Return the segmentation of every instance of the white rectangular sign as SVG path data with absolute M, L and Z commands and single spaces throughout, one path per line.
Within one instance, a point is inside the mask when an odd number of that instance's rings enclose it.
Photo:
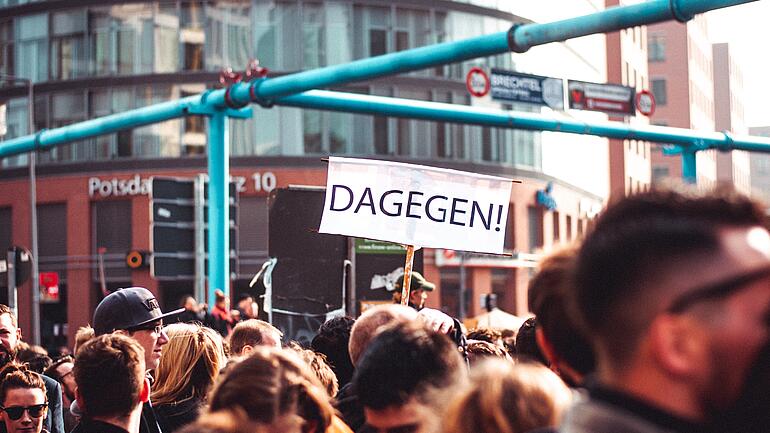
M 507 219 L 512 183 L 509 179 L 433 167 L 376 160 L 330 157 L 329 161 L 324 209 L 319 232 L 381 240 L 420 247 L 444 248 L 459 250 L 503 254 Z

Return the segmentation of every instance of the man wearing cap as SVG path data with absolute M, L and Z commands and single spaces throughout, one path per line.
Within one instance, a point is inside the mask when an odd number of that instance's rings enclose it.
M 428 281 L 418 272 L 414 271 L 413 270 L 410 285 L 409 306 L 419 311 L 423 309 L 426 300 L 428 296 L 427 292 L 432 292 L 435 288 L 435 284 Z M 404 277 L 402 274 L 397 280 L 395 284 L 394 302 L 400 303 Z
M 161 347 L 168 343 L 168 337 L 163 330 L 163 318 L 176 315 L 184 310 L 183 308 L 169 312 L 163 313 L 154 295 L 147 288 L 137 287 L 131 287 L 118 290 L 110 294 L 101 301 L 94 312 L 93 325 L 95 336 L 117 333 L 131 337 L 143 347 L 146 370 L 148 372 L 158 367 L 161 355 Z M 144 403 L 140 433 L 162 433 L 158 425 L 150 401 Z

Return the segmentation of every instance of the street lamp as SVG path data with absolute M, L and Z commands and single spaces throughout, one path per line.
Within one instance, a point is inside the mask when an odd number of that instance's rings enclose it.
M 32 312 L 31 316 L 32 336 L 33 344 L 40 345 L 40 303 L 39 282 L 38 259 L 38 236 L 36 200 L 36 172 L 35 167 L 36 153 L 33 151 L 29 153 L 29 182 L 31 238 L 31 251 L 32 255 L 31 268 Z M 28 134 L 34 133 L 34 84 L 31 79 L 4 74 L 0 74 L 0 80 L 12 82 L 20 82 L 25 84 L 27 88 L 28 108 Z M 18 306 L 14 304 L 13 308 L 18 310 Z

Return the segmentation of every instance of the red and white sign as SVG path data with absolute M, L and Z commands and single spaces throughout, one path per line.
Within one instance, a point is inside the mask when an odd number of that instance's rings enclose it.
M 636 109 L 642 114 L 646 116 L 651 116 L 655 111 L 656 106 L 654 97 L 652 93 L 648 90 L 641 90 L 636 94 L 635 101 Z
M 469 92 L 472 95 L 476 97 L 482 97 L 488 94 L 490 87 L 490 79 L 486 72 L 481 67 L 472 67 L 469 71 L 466 77 L 466 86 Z
M 41 297 L 41 301 L 46 302 L 58 302 L 59 298 L 59 276 L 57 272 L 39 272 L 39 278 Z
M 635 115 L 634 102 L 635 89 L 631 87 L 613 84 L 584 82 L 582 81 L 568 80 L 568 90 L 569 108 L 573 109 L 605 112 L 612 115 Z

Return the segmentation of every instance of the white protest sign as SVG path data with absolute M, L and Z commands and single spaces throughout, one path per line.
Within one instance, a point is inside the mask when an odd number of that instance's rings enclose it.
M 361 159 L 330 157 L 329 161 L 324 209 L 319 232 L 381 240 L 416 246 L 503 254 L 506 226 L 512 181 L 504 178 L 418 165 Z

